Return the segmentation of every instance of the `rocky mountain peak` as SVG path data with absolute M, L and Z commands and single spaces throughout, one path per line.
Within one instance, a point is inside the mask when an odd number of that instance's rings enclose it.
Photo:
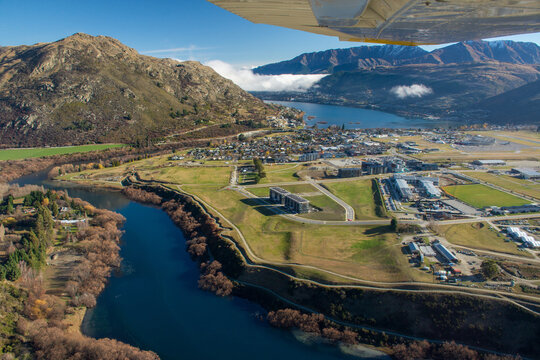
M 166 135 L 171 132 L 197 127 L 203 124 L 208 126 L 246 121 L 263 123 L 268 115 L 275 115 L 275 109 L 249 94 L 211 69 L 196 62 L 180 62 L 170 59 L 161 59 L 141 55 L 135 50 L 110 37 L 78 33 L 55 42 L 3 48 L 0 53 L 0 139 L 13 141 L 13 145 L 56 145 L 102 141 L 131 142 L 138 137 Z

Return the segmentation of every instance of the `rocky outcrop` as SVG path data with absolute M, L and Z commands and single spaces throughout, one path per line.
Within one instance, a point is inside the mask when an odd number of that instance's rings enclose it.
M 0 48 L 0 138 L 2 143 L 14 146 L 79 144 L 90 142 L 134 142 L 138 139 L 156 138 L 176 131 L 200 126 L 247 121 L 264 122 L 268 115 L 275 115 L 275 109 L 255 98 L 209 68 L 197 62 L 180 62 L 170 59 L 160 59 L 142 55 L 111 37 L 76 34 L 52 43 Z

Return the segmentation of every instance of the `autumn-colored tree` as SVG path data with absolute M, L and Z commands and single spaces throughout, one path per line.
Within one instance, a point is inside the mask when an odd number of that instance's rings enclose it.
M 201 264 L 201 269 L 202 273 L 198 283 L 200 288 L 204 290 L 214 292 L 220 296 L 227 296 L 231 294 L 234 287 L 234 284 L 220 271 L 222 266 L 218 261 L 215 260 L 211 263 L 205 263 Z

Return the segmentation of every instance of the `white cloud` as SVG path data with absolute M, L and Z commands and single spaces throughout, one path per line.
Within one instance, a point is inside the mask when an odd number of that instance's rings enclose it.
M 232 81 L 246 91 L 305 91 L 326 75 L 294 75 L 290 74 L 276 75 L 261 75 L 253 73 L 252 69 L 244 68 L 237 68 L 230 64 L 217 60 L 206 62 L 205 65 L 209 66 L 222 76 Z
M 391 89 L 390 92 L 399 98 L 402 99 L 409 97 L 420 97 L 434 93 L 432 89 L 422 84 L 414 84 L 410 86 L 403 85 L 401 86 L 396 86 Z

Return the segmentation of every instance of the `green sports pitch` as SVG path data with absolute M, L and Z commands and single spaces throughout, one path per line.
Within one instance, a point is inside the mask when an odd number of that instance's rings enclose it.
M 446 193 L 474 207 L 479 209 L 490 206 L 496 206 L 500 207 L 507 206 L 517 206 L 531 203 L 526 200 L 481 184 L 472 184 L 470 185 L 461 185 L 447 186 L 443 188 Z
M 93 144 L 89 145 L 72 146 L 60 147 L 53 147 L 31 148 L 10 149 L 0 150 L 0 160 L 17 160 L 31 158 L 36 158 L 49 156 L 69 154 L 103 150 L 111 148 L 115 148 L 127 146 L 123 144 Z

